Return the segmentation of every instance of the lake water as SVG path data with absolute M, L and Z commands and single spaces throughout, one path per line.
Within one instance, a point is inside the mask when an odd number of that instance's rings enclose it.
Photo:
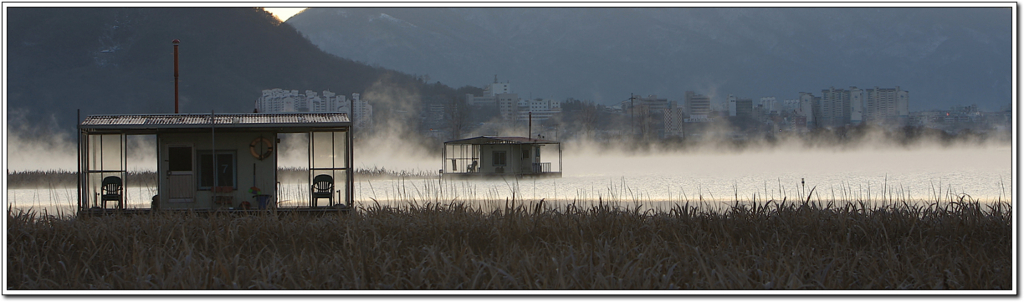
M 895 200 L 926 204 L 966 195 L 979 202 L 1011 201 L 1013 189 L 1012 150 L 1009 146 L 922 148 L 910 150 L 896 148 L 864 149 L 854 151 L 779 149 L 759 152 L 699 152 L 633 156 L 595 153 L 564 154 L 563 178 L 474 180 L 421 179 L 373 180 L 357 179 L 354 188 L 357 207 L 375 204 L 398 205 L 459 201 L 486 207 L 503 206 L 507 198 L 529 203 L 544 199 L 549 206 L 575 202 L 586 205 L 597 201 L 630 204 L 642 203 L 647 207 L 664 208 L 682 202 L 701 202 L 711 205 L 731 204 L 735 201 L 799 200 L 811 195 L 811 200 L 866 201 L 878 202 Z M 73 212 L 74 188 L 16 189 L 7 191 L 7 205 L 19 209 Z M 308 196 L 307 185 L 300 183 L 283 183 L 278 197 L 282 206 L 297 205 Z M 147 207 L 156 188 L 129 187 L 126 198 L 130 207 Z M 375 166 L 429 170 L 441 164 L 428 161 L 401 167 L 382 163 Z

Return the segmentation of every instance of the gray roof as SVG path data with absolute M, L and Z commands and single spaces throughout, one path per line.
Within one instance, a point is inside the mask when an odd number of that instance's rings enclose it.
M 89 129 L 105 129 L 128 130 L 206 128 L 210 128 L 212 123 L 213 128 L 235 128 L 239 129 L 252 128 L 327 128 L 352 126 L 346 113 L 283 113 L 277 114 L 255 113 L 231 114 L 156 114 L 134 115 L 90 115 L 80 124 L 78 128 Z
M 446 141 L 445 144 L 461 144 L 484 145 L 511 144 L 557 144 L 560 142 L 547 140 L 522 137 L 507 137 L 485 136 L 476 137 L 463 139 L 450 141 Z

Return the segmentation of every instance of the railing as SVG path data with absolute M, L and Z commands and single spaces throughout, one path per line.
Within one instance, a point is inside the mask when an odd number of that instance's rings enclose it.
M 479 160 L 473 159 L 449 158 L 444 161 L 444 173 L 459 174 L 469 174 L 482 172 L 482 165 L 479 164 Z M 518 169 L 514 169 L 513 172 L 520 173 L 545 173 L 552 172 L 550 162 L 545 162 L 543 163 L 532 163 L 526 171 L 518 171 Z M 500 174 L 510 170 L 513 167 L 503 166 L 494 166 L 492 170 L 489 168 L 485 174 L 490 173 L 496 173 Z
M 469 173 L 480 172 L 481 166 L 478 159 L 474 158 L 447 158 L 444 162 L 444 173 Z

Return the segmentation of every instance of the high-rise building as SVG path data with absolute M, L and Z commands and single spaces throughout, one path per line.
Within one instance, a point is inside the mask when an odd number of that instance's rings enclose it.
M 728 95 L 729 109 L 729 117 L 740 117 L 751 118 L 753 110 L 753 103 L 752 99 L 739 99 L 732 95 Z
M 753 118 L 753 100 L 748 98 L 749 99 L 736 99 L 736 116 L 743 118 Z
M 831 87 L 822 91 L 822 96 L 819 101 L 819 108 L 815 115 L 818 127 L 841 127 L 849 124 L 851 115 L 850 94 L 850 90 L 838 89 Z
M 822 97 L 818 98 L 808 93 L 801 92 L 798 114 L 806 116 L 808 125 L 820 127 L 839 127 L 847 125 L 858 125 L 864 123 L 898 125 L 905 125 L 908 121 L 908 103 L 909 93 L 898 86 L 894 88 L 885 88 L 861 89 L 851 85 L 849 90 L 831 88 L 822 90 Z
M 808 128 L 814 128 L 817 123 L 816 118 L 817 114 L 816 114 L 819 103 L 820 97 L 814 97 L 812 93 L 800 92 L 799 103 L 798 116 L 804 117 L 803 122 L 805 123 L 804 126 Z
M 546 120 L 561 112 L 560 101 L 549 99 L 535 99 L 533 100 L 520 100 L 519 103 L 517 115 L 517 122 L 527 122 L 532 117 L 533 121 L 537 122 Z
M 670 108 L 670 104 L 666 98 L 660 98 L 656 95 L 649 95 L 645 98 L 640 95 L 632 95 L 630 99 L 622 102 L 621 105 L 625 113 L 629 115 L 631 132 L 641 135 L 645 140 L 655 136 L 657 131 L 662 131 L 664 124 L 664 116 L 665 110 Z
M 864 112 L 864 121 L 871 122 L 876 124 L 889 123 L 896 123 L 905 124 L 908 118 L 908 104 L 909 92 L 902 90 L 897 86 L 894 88 L 882 88 L 866 89 L 864 97 L 865 101 Z
M 670 104 L 670 108 L 664 109 L 664 131 L 665 137 L 678 137 L 683 135 L 683 131 L 684 111 L 682 107 L 678 106 L 676 101 L 672 101 Z
M 762 97 L 759 102 L 760 107 L 763 111 L 762 113 L 766 115 L 770 115 L 781 114 L 783 110 L 781 106 L 778 102 L 775 97 Z
M 355 125 L 359 127 L 369 126 L 372 115 L 372 107 L 368 102 L 360 100 L 358 93 L 352 93 L 352 99 L 348 99 L 345 95 L 336 94 L 328 90 L 323 91 L 322 96 L 311 90 L 305 90 L 305 93 L 301 93 L 297 90 L 284 90 L 277 88 L 262 90 L 262 96 L 255 101 L 255 112 L 262 113 L 315 112 L 332 112 L 349 113 Z M 355 112 L 351 112 L 353 100 Z
M 498 107 L 499 113 L 503 120 L 507 122 L 511 122 L 515 120 L 518 115 L 519 107 L 519 98 L 517 94 L 511 93 L 504 93 L 493 96 L 496 100 Z
M 782 106 L 782 114 L 790 114 L 797 110 L 800 106 L 800 100 L 798 99 L 787 99 L 789 100 L 784 100 Z
M 360 93 L 352 93 L 352 97 L 350 101 L 354 103 L 351 106 L 354 111 L 352 115 L 354 126 L 359 127 L 368 127 L 372 126 L 373 109 L 371 104 L 367 101 L 360 99 Z M 344 107 L 350 105 L 348 102 L 344 102 L 338 107 Z M 347 112 L 347 110 L 338 109 L 342 112 Z
M 858 125 L 862 123 L 864 119 L 864 94 L 862 89 L 852 86 L 850 88 L 850 125 Z
M 510 84 L 506 82 L 507 83 L 498 83 L 497 76 L 496 74 L 495 77 L 494 82 L 484 87 L 483 94 L 484 97 L 491 97 L 496 96 L 500 94 L 504 94 L 511 93 Z
M 507 123 L 511 123 L 517 120 L 521 110 L 520 105 L 521 100 L 516 93 L 511 93 L 510 83 L 498 83 L 496 74 L 494 82 L 486 85 L 484 88 L 481 96 L 476 96 L 469 94 L 465 95 L 467 104 L 477 106 L 496 106 L 499 116 Z
M 705 122 L 709 120 L 709 115 L 711 111 L 711 102 L 709 97 L 704 95 L 694 93 L 693 91 L 686 91 L 685 96 L 686 107 L 690 117 L 685 122 Z
M 737 108 L 736 107 L 736 97 L 731 94 L 727 96 L 727 100 L 729 108 L 729 116 L 731 117 L 735 117 L 736 115 Z

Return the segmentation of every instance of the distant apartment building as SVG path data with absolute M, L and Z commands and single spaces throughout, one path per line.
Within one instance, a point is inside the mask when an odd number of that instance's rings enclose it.
M 842 127 L 850 124 L 851 109 L 850 100 L 850 90 L 838 89 L 831 87 L 822 91 L 822 95 L 819 101 L 818 111 L 814 113 L 819 127 Z
M 775 97 L 762 97 L 759 102 L 757 108 L 760 108 L 762 114 L 767 115 L 776 115 L 780 114 L 784 111 L 782 108 L 781 104 L 777 101 Z
M 752 99 L 746 98 L 748 99 L 736 99 L 736 116 L 741 117 L 752 118 L 754 113 L 753 108 L 754 108 Z
M 968 106 L 952 106 L 946 111 L 940 111 L 940 115 L 933 120 L 940 124 L 944 124 L 943 127 L 962 123 L 973 123 L 980 122 L 984 120 L 991 120 L 984 118 L 988 115 L 990 117 L 994 117 L 999 116 L 996 114 L 984 114 L 978 110 L 977 105 L 975 104 Z M 910 119 L 917 120 L 921 114 L 916 112 L 915 114 L 911 115 Z M 997 122 L 1001 122 L 1001 118 L 990 119 Z
M 510 83 L 499 83 L 495 75 L 494 82 L 486 85 L 484 88 L 481 96 L 475 96 L 469 93 L 465 96 L 467 104 L 475 106 L 495 106 L 502 120 L 509 123 L 527 120 L 530 112 L 533 112 L 534 120 L 545 120 L 556 114 L 561 112 L 560 102 L 549 100 L 523 100 L 519 98 L 518 94 L 512 92 Z
M 561 102 L 557 100 L 545 99 L 536 99 L 532 100 L 518 100 L 517 122 L 528 122 L 531 118 L 535 122 L 541 122 L 549 119 L 555 115 L 561 113 Z
M 504 94 L 511 93 L 510 84 L 506 82 L 507 83 L 498 83 L 497 76 L 495 75 L 494 82 L 486 86 L 483 91 L 483 96 L 494 96 L 500 94 Z
M 649 95 L 645 98 L 637 98 L 643 105 L 648 107 L 650 111 L 655 112 L 659 112 L 665 109 L 670 108 L 670 104 L 667 98 L 660 98 L 656 95 Z
M 466 94 L 465 98 L 468 105 L 481 106 L 493 106 L 497 104 L 497 100 L 495 96 L 475 96 L 471 94 Z
M 963 107 L 959 105 L 950 107 L 949 112 L 953 114 L 966 115 L 978 114 L 980 112 L 976 104 L 973 104 L 969 106 L 964 105 Z
M 645 98 L 640 95 L 633 95 L 630 99 L 623 101 L 621 104 L 625 114 L 629 115 L 631 132 L 638 133 L 646 139 L 654 137 L 656 133 L 663 130 L 663 115 L 666 109 L 670 109 L 670 102 L 665 98 L 660 98 L 656 95 L 649 95 Z
M 683 122 L 709 122 L 709 115 L 711 111 L 711 101 L 709 97 L 704 95 L 694 93 L 693 91 L 685 91 L 685 102 L 689 117 Z
M 512 122 L 517 118 L 519 109 L 519 104 L 520 100 L 517 94 L 511 93 L 505 93 L 499 94 L 493 97 L 497 105 L 499 114 L 505 122 Z
M 625 113 L 628 113 L 635 108 L 634 113 L 639 114 L 642 109 L 645 112 L 661 112 L 665 109 L 671 108 L 669 102 L 666 98 L 660 98 L 656 95 L 648 95 L 647 97 L 643 97 L 640 95 L 635 95 L 630 98 L 620 103 Z
M 800 105 L 800 100 L 798 99 L 790 99 L 786 100 L 783 100 L 782 105 L 781 113 L 783 114 L 787 114 L 787 115 L 792 113 L 798 109 Z
M 356 127 L 367 127 L 371 125 L 372 115 L 372 107 L 367 101 L 361 100 L 359 93 L 353 93 L 351 100 L 344 95 L 325 90 L 321 96 L 316 91 L 306 90 L 303 94 L 296 90 L 286 90 L 276 88 L 262 90 L 262 96 L 255 101 L 255 111 L 259 113 L 318 112 L 329 113 L 338 112 L 350 114 Z M 350 112 L 354 108 L 354 113 Z
M 939 127 L 943 123 L 944 119 L 950 113 L 937 110 L 933 110 L 931 111 L 924 111 L 911 113 L 908 120 L 909 124 L 917 126 Z
M 466 94 L 466 100 L 467 104 L 479 106 L 496 105 L 498 104 L 498 96 L 504 94 L 512 94 L 510 84 L 508 83 L 498 83 L 496 75 L 494 82 L 486 85 L 484 88 L 481 96 L 475 96 L 471 94 Z
M 752 99 L 739 99 L 732 95 L 728 95 L 729 109 L 729 116 L 732 117 L 750 118 L 753 117 L 753 103 Z
M 807 130 L 808 126 L 807 121 L 807 117 L 802 115 L 794 115 L 796 116 L 792 116 L 792 124 L 793 130 L 798 131 L 802 131 Z
M 862 123 L 864 119 L 864 94 L 863 90 L 853 86 L 850 86 L 850 125 L 858 125 Z
M 798 117 L 799 116 L 804 118 L 797 121 L 803 121 L 802 127 L 808 128 L 814 128 L 816 124 L 816 117 L 815 113 L 819 104 L 820 97 L 815 97 L 812 93 L 800 92 L 799 105 L 797 112 Z M 798 123 L 796 127 L 801 127 Z
M 796 113 L 807 118 L 807 125 L 813 127 L 840 127 L 848 125 L 858 125 L 864 123 L 896 125 L 906 125 L 909 121 L 908 103 L 909 93 L 898 86 L 890 88 L 859 89 L 851 86 L 849 90 L 831 88 L 822 90 L 822 97 L 816 97 L 809 93 L 801 92 Z M 788 99 L 785 106 L 792 106 Z
M 909 114 L 908 110 L 909 92 L 902 90 L 897 86 L 894 88 L 882 88 L 866 89 L 864 95 L 864 121 L 876 124 L 893 123 L 903 124 L 907 122 Z
M 736 102 L 737 98 L 731 94 L 727 96 L 728 108 L 730 117 L 735 117 L 736 115 L 737 108 L 736 106 Z
M 305 97 L 303 94 L 301 97 L 298 90 L 283 90 L 278 88 L 262 90 L 262 96 L 256 100 L 255 109 L 258 112 L 298 112 L 296 102 L 305 102 Z
M 684 123 L 684 108 L 679 106 L 675 100 L 670 103 L 670 108 L 664 109 L 664 133 L 665 137 L 682 137 L 684 133 L 683 121 Z

